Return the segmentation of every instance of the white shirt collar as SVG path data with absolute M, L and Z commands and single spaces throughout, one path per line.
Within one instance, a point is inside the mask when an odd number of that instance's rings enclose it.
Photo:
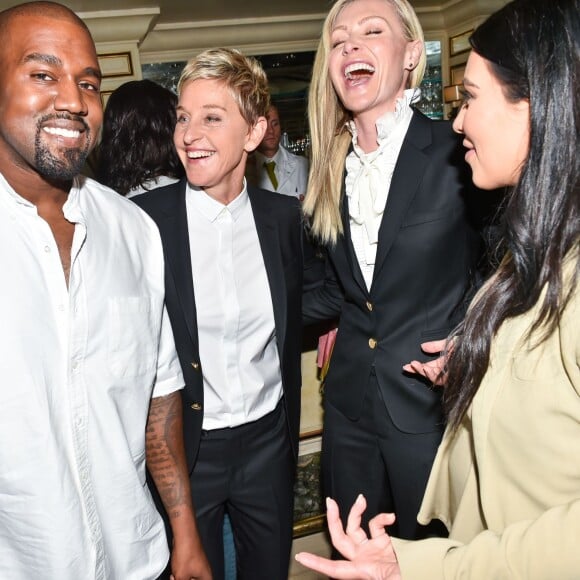
M 186 190 L 186 195 L 191 197 L 194 206 L 209 222 L 214 222 L 224 210 L 229 212 L 232 216 L 233 220 L 236 221 L 247 206 L 249 199 L 245 177 L 243 183 L 243 188 L 239 195 L 233 200 L 229 204 L 225 205 L 211 197 L 201 188 L 193 186 L 188 183 Z

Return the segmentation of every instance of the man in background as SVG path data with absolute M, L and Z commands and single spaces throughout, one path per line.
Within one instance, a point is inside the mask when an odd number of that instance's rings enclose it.
M 37 578 L 56 580 L 155 580 L 166 566 L 168 555 L 164 526 L 145 484 L 145 460 L 167 509 L 173 530 L 172 572 L 175 580 L 212 579 L 196 528 L 183 447 L 181 399 L 182 378 L 164 302 L 163 254 L 158 232 L 152 220 L 117 193 L 79 174 L 97 138 L 102 120 L 100 93 L 101 74 L 95 46 L 86 25 L 68 8 L 52 2 L 31 2 L 0 12 L 0 269 L 2 276 L 0 311 L 0 578 L 14 580 Z
M 281 135 L 281 128 L 279 114 L 277 107 L 271 104 L 267 114 L 267 129 L 264 137 L 252 159 L 253 165 L 250 169 L 255 173 L 255 179 L 250 178 L 258 187 L 279 193 L 296 197 L 302 200 L 306 192 L 308 177 L 308 160 L 304 157 L 293 154 L 280 145 Z

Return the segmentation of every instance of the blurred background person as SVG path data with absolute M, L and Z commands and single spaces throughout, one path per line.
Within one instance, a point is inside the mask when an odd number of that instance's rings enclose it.
M 484 189 L 508 186 L 503 232 L 504 257 L 498 269 L 473 300 L 466 317 L 454 333 L 454 348 L 449 354 L 445 401 L 449 424 L 437 456 L 419 515 L 421 523 L 440 516 L 449 528 L 449 539 L 438 538 L 406 543 L 385 534 L 384 525 L 393 519 L 391 514 L 381 514 L 370 524 L 371 538 L 358 526 L 365 503 L 360 497 L 350 514 L 346 536 L 342 531 L 335 503 L 329 502 L 329 523 L 335 545 L 350 562 L 331 562 L 302 554 L 298 560 L 333 578 L 429 580 L 509 578 L 574 580 L 580 574 L 580 466 L 578 450 L 580 438 L 580 294 L 578 279 L 580 267 L 580 163 L 577 152 L 580 117 L 580 2 L 576 0 L 515 0 L 491 16 L 474 32 L 464 78 L 465 101 L 453 126 L 463 137 L 475 184 Z
M 278 109 L 275 105 L 271 105 L 267 114 L 267 129 L 265 135 L 256 152 L 251 156 L 247 173 L 248 179 L 252 184 L 264 189 L 273 191 L 283 194 L 298 197 L 301 201 L 306 193 L 308 177 L 308 162 L 305 157 L 293 154 L 281 145 L 282 132 Z
M 428 530 L 417 525 L 416 516 L 444 426 L 440 391 L 424 378 L 402 369 L 410 360 L 429 361 L 438 355 L 421 351 L 421 343 L 445 338 L 464 315 L 467 298 L 474 284 L 482 243 L 465 202 L 465 193 L 472 188 L 459 139 L 448 122 L 431 120 L 413 108 L 425 67 L 423 33 L 415 13 L 407 0 L 338 0 L 327 15 L 316 56 L 309 98 L 309 115 L 312 150 L 311 170 L 304 210 L 309 217 L 313 236 L 328 249 L 328 272 L 325 286 L 305 296 L 304 311 L 307 322 L 325 318 L 339 318 L 338 331 L 325 381 L 322 474 L 324 494 L 336 499 L 344 516 L 360 492 L 365 493 L 371 514 L 381 511 L 397 511 L 396 532 L 407 539 L 438 532 L 434 523 Z
M 173 140 L 176 118 L 177 97 L 173 92 L 150 80 L 138 80 L 125 83 L 119 87 L 110 95 L 105 108 L 101 141 L 98 150 L 97 180 L 124 195 L 130 197 L 178 181 L 184 174 L 183 167 L 175 150 Z

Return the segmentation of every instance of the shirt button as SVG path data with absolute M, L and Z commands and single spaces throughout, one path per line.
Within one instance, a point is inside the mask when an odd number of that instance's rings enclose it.
M 46 245 L 44 246 L 44 250 L 46 253 L 50 253 L 51 249 L 50 250 L 50 246 Z
M 375 349 L 377 345 L 377 343 L 376 339 L 372 338 L 371 337 L 368 341 L 369 346 L 371 349 Z
M 373 311 L 373 304 L 371 302 L 367 301 L 366 304 L 366 306 L 369 311 Z
M 200 364 L 199 363 L 194 361 L 194 362 L 191 363 L 191 367 L 192 366 L 194 370 L 199 370 L 200 366 Z
M 200 403 L 196 402 L 190 405 L 191 409 L 195 411 L 199 411 L 202 409 L 202 405 Z

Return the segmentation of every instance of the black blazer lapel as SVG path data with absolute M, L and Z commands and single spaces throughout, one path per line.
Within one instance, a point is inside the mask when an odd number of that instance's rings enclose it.
M 168 203 L 164 209 L 165 216 L 159 220 L 158 225 L 161 235 L 165 242 L 165 258 L 175 284 L 176 291 L 193 344 L 197 344 L 197 333 L 196 312 L 193 283 L 190 247 L 185 199 L 186 181 L 182 180 L 176 186 L 178 190 L 176 194 L 167 199 Z
M 276 225 L 272 221 L 266 205 L 260 197 L 255 194 L 252 187 L 248 185 L 248 192 L 268 280 L 272 299 L 278 347 L 282 366 L 287 324 L 287 297 L 282 256 L 280 249 L 280 241 Z
M 352 242 L 348 204 L 348 198 L 346 195 L 344 183 L 345 183 L 344 174 L 343 177 L 343 181 L 342 204 L 341 211 L 344 235 L 337 241 L 337 245 L 342 244 L 345 256 L 347 260 L 349 268 L 353 275 L 355 281 L 363 292 L 367 295 L 368 291 Z
M 386 257 L 397 235 L 405 215 L 422 180 L 428 158 L 422 151 L 432 142 L 430 121 L 422 115 L 414 112 L 410 125 L 402 145 L 392 178 L 386 205 L 379 232 L 377 252 L 373 277 L 373 286 L 379 274 Z

